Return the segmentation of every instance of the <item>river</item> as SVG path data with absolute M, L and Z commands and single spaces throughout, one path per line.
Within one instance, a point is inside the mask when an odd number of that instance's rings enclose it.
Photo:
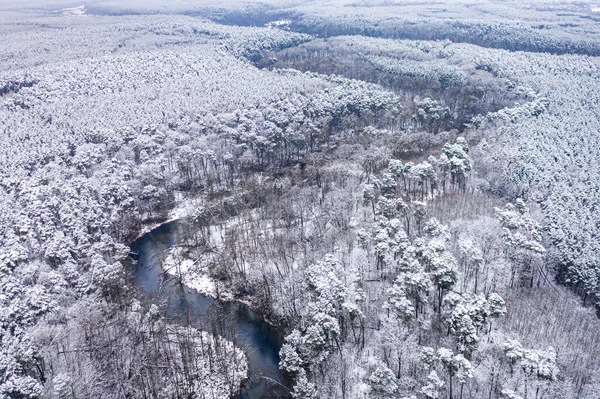
M 175 279 L 163 273 L 161 261 L 169 250 L 178 240 L 178 221 L 173 221 L 162 225 L 143 235 L 131 244 L 132 258 L 137 261 L 132 281 L 143 293 L 145 297 L 160 304 L 167 318 L 176 319 L 210 331 L 216 330 L 245 351 L 249 362 L 249 379 L 235 399 L 284 398 L 289 397 L 284 378 L 279 367 L 279 352 L 283 339 L 282 334 L 265 321 L 263 317 L 242 303 L 216 300 L 178 283 Z

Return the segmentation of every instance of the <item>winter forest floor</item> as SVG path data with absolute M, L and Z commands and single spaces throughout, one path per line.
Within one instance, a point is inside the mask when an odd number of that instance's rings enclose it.
M 294 398 L 386 399 L 491 398 L 600 398 L 600 288 L 599 231 L 600 53 L 597 8 L 590 2 L 403 1 L 237 2 L 117 2 L 105 0 L 76 4 L 61 0 L 30 0 L 26 6 L 10 0 L 0 5 L 0 229 L 0 398 L 226 398 L 234 395 L 249 371 L 242 349 L 219 333 L 217 323 L 172 316 L 167 302 L 146 297 L 133 283 L 129 243 L 165 221 L 179 220 L 178 241 L 161 257 L 166 277 L 212 297 L 245 303 L 285 334 L 279 362 Z

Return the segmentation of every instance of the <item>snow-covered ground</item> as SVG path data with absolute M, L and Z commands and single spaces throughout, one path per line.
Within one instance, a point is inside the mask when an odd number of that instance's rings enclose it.
M 248 361 L 244 352 L 229 341 L 221 337 L 217 337 L 210 333 L 192 328 L 177 327 L 169 335 L 170 341 L 176 346 L 180 346 L 186 341 L 191 341 L 194 345 L 195 364 L 193 387 L 194 397 L 200 398 L 229 399 L 233 393 L 237 391 L 247 377 L 248 373 Z M 171 388 L 167 383 L 164 388 L 166 397 L 170 396 L 168 392 Z M 205 353 L 208 351 L 214 352 L 211 354 Z
M 199 260 L 195 261 L 186 257 L 181 247 L 173 247 L 163 264 L 163 269 L 170 275 L 176 277 L 181 275 L 183 282 L 186 286 L 195 290 L 202 294 L 215 298 L 217 298 L 217 291 L 215 281 L 209 277 L 208 270 Z
M 82 16 L 86 15 L 85 5 L 83 5 L 75 7 L 67 8 L 62 9 L 62 13 L 63 15 L 76 16 Z
M 271 21 L 265 25 L 266 27 L 279 28 L 285 27 L 290 25 L 292 22 L 293 21 L 289 19 L 285 19 L 283 20 Z

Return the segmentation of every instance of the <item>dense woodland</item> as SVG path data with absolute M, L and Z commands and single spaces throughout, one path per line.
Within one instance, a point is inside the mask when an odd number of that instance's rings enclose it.
M 134 270 L 128 245 L 140 234 L 169 219 L 180 218 L 180 240 L 165 258 L 165 275 L 215 298 L 245 302 L 285 334 L 280 363 L 292 398 L 384 399 L 493 398 L 600 398 L 600 219 L 596 208 L 600 205 L 600 69 L 595 4 L 584 2 L 507 2 L 333 1 L 314 3 L 210 4 L 118 4 L 103 0 L 81 6 L 56 0 L 54 5 L 0 6 L 0 288 L 0 398 L 229 398 L 239 390 L 249 372 L 243 346 L 224 337 L 215 320 L 195 322 L 170 315 L 165 302 L 144 296 L 130 280 Z

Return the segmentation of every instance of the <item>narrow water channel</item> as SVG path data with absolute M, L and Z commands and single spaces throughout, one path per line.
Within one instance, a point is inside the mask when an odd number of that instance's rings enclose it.
M 226 302 L 216 300 L 178 283 L 175 279 L 163 273 L 162 262 L 170 248 L 178 242 L 178 221 L 173 221 L 162 225 L 139 238 L 131 244 L 132 258 L 137 261 L 133 278 L 133 283 L 138 286 L 145 296 L 160 305 L 161 309 L 165 309 L 165 317 L 175 318 L 205 330 L 218 332 L 246 351 L 249 362 L 249 380 L 238 395 L 236 399 L 281 398 L 288 398 L 289 396 L 279 364 L 279 352 L 283 339 L 282 335 L 264 320 L 262 316 L 254 312 L 246 305 L 236 302 Z

